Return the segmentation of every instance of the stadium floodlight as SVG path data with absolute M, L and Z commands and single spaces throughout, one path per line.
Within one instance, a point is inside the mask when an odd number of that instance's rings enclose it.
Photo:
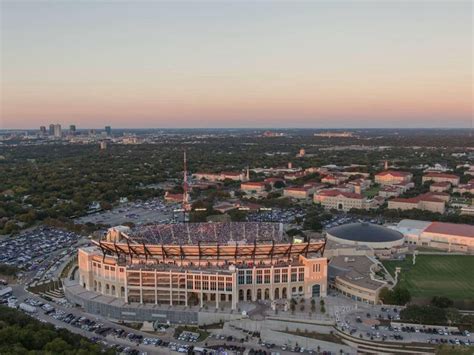
M 272 211 L 272 208 L 264 207 L 263 207 L 259 209 L 261 210 L 259 211 Z
M 247 207 L 246 207 L 239 207 L 238 210 L 243 211 L 247 211 L 251 209 Z
M 182 209 L 174 209 L 173 212 L 184 212 L 185 210 L 181 208 Z
M 207 208 L 195 208 L 194 211 L 207 211 Z

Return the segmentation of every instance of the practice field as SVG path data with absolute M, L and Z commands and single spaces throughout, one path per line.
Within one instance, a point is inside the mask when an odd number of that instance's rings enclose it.
M 435 296 L 443 296 L 448 297 L 454 300 L 474 300 L 474 256 L 442 255 L 418 255 L 416 258 L 416 265 L 412 264 L 412 256 L 407 257 L 405 261 L 384 261 L 383 264 L 392 275 L 395 275 L 395 267 L 401 267 L 400 279 L 399 284 L 405 287 L 409 290 L 413 297 L 428 298 Z

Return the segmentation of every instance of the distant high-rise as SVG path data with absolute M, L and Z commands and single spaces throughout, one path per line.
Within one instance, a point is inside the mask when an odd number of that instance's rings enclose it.
M 74 125 L 70 125 L 69 128 L 69 132 L 71 135 L 75 135 L 76 133 L 76 126 Z
M 45 136 L 46 134 L 46 127 L 44 126 L 40 126 L 40 135 Z
M 54 136 L 54 129 L 55 125 L 54 124 L 50 124 L 49 127 L 49 134 L 50 136 Z
M 55 124 L 54 126 L 53 124 L 53 129 L 54 137 L 60 138 L 61 136 L 62 138 L 62 132 L 61 125 L 59 124 Z
M 105 126 L 105 131 L 107 136 L 111 136 L 111 126 Z

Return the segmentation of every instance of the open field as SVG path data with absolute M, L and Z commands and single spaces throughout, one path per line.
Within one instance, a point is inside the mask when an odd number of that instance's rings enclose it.
M 400 281 L 400 285 L 408 288 L 414 298 L 431 298 L 434 296 L 443 296 L 448 297 L 454 300 L 473 300 L 474 298 L 474 265 L 474 256 L 446 255 L 418 255 L 416 258 L 416 265 L 412 265 L 412 256 L 403 261 L 384 261 L 383 263 L 389 272 L 394 275 L 396 266 L 401 267 Z

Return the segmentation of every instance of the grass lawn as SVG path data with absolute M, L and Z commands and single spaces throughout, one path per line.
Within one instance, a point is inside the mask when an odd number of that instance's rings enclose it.
M 373 186 L 363 192 L 363 195 L 367 197 L 368 198 L 372 198 L 378 195 L 378 193 L 381 187 L 379 186 Z
M 394 275 L 396 267 L 401 267 L 401 272 L 399 276 L 399 284 L 408 288 L 413 297 L 428 298 L 435 296 L 443 296 L 448 297 L 454 300 L 474 300 L 474 256 L 442 255 L 418 255 L 416 258 L 416 265 L 412 265 L 412 256 L 407 257 L 405 261 L 384 261 L 383 264 L 392 275 Z

